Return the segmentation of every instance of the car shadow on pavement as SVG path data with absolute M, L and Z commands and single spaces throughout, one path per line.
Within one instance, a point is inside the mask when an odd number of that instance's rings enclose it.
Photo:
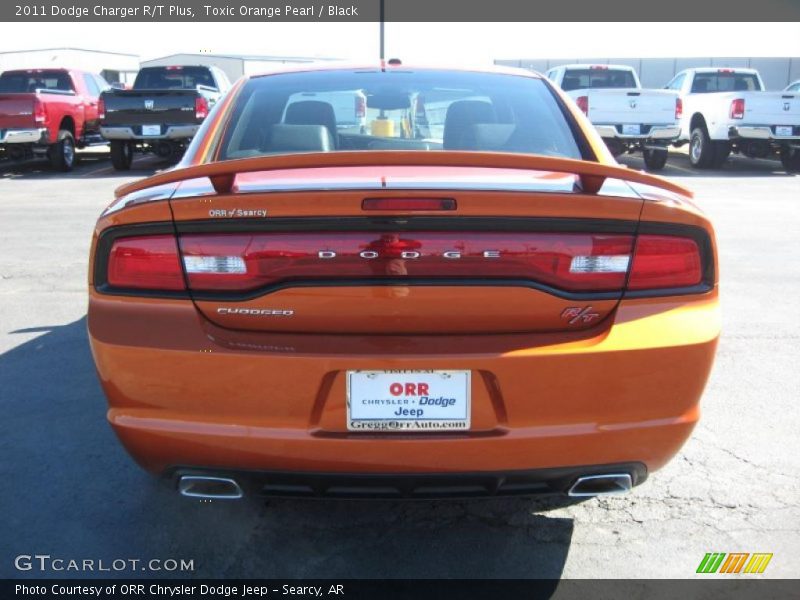
M 146 474 L 127 457 L 105 420 L 106 405 L 89 352 L 85 317 L 65 326 L 39 327 L 9 333 L 13 335 L 42 334 L 0 355 L 0 475 L 6 492 L 0 495 L 0 577 L 69 577 L 336 578 L 560 578 L 573 536 L 573 520 L 542 514 L 562 503 L 520 498 L 444 501 L 253 500 L 208 503 L 181 498 L 169 485 Z M 94 559 L 94 571 L 40 571 L 36 562 L 30 571 L 18 571 L 13 564 L 16 556 L 37 554 L 70 560 Z M 150 559 L 192 561 L 192 569 L 185 572 L 150 569 Z M 116 559 L 125 559 L 127 566 L 120 571 L 98 571 L 98 559 L 108 567 Z

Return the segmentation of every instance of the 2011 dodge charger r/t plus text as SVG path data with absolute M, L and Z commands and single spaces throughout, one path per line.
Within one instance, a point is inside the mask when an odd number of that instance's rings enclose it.
M 211 112 L 177 168 L 122 186 L 97 223 L 91 251 L 88 324 L 93 355 L 109 404 L 108 419 L 125 448 L 147 470 L 171 478 L 184 496 L 228 498 L 262 494 L 352 497 L 417 497 L 551 493 L 587 496 L 625 491 L 667 462 L 686 441 L 699 417 L 699 401 L 712 365 L 719 332 L 716 252 L 713 228 L 680 185 L 617 165 L 590 123 L 569 98 L 538 74 L 514 70 L 448 70 L 382 63 L 376 67 L 310 66 L 240 80 Z M 350 97 L 365 126 L 341 125 L 330 98 Z

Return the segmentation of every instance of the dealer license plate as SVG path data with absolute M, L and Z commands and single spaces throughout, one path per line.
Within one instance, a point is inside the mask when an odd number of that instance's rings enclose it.
M 161 125 L 142 125 L 142 136 L 159 136 L 161 133 Z
M 470 424 L 471 371 L 439 370 L 419 371 L 399 370 L 395 371 L 347 371 L 347 429 L 353 431 L 376 431 L 425 432 L 469 430 Z
M 641 126 L 638 124 L 622 124 L 622 131 L 623 135 L 641 135 Z
M 776 126 L 776 136 L 792 136 L 793 132 L 793 126 Z

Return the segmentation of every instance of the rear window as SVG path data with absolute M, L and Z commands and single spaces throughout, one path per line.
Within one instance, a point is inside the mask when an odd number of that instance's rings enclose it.
M 705 93 L 739 91 L 760 91 L 761 87 L 755 74 L 745 73 L 721 72 L 712 72 L 710 73 L 696 73 L 692 85 L 691 93 Z
M 134 89 L 196 89 L 198 85 L 216 87 L 209 69 L 204 67 L 168 66 L 170 67 L 150 67 L 140 70 L 134 82 Z
M 550 89 L 540 79 L 507 75 L 428 70 L 418 72 L 392 69 L 388 71 L 326 71 L 282 74 L 255 78 L 248 81 L 238 95 L 218 154 L 219 160 L 298 152 L 373 150 L 437 150 L 500 151 L 582 158 L 570 125 Z
M 71 79 L 67 73 L 63 71 L 56 71 L 38 70 L 36 71 L 18 71 L 6 72 L 0 75 L 0 93 L 29 93 L 38 90 L 73 91 L 73 87 Z
M 600 68 L 588 68 L 584 69 L 566 69 L 561 87 L 565 91 L 569 91 L 577 89 L 633 88 L 637 88 L 636 83 L 632 72 L 628 70 Z

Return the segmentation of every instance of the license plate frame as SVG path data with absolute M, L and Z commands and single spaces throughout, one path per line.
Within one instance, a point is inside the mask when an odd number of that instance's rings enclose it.
M 781 137 L 789 137 L 793 135 L 793 126 L 776 126 L 775 131 L 775 135 Z
M 142 125 L 142 136 L 148 137 L 161 136 L 161 125 L 150 125 Z
M 472 372 L 468 370 L 352 370 L 346 372 L 346 422 L 348 431 L 417 433 L 426 432 L 433 433 L 459 431 L 469 431 L 471 426 L 471 388 Z
M 641 124 L 622 124 L 622 135 L 634 135 L 638 136 L 641 135 Z

